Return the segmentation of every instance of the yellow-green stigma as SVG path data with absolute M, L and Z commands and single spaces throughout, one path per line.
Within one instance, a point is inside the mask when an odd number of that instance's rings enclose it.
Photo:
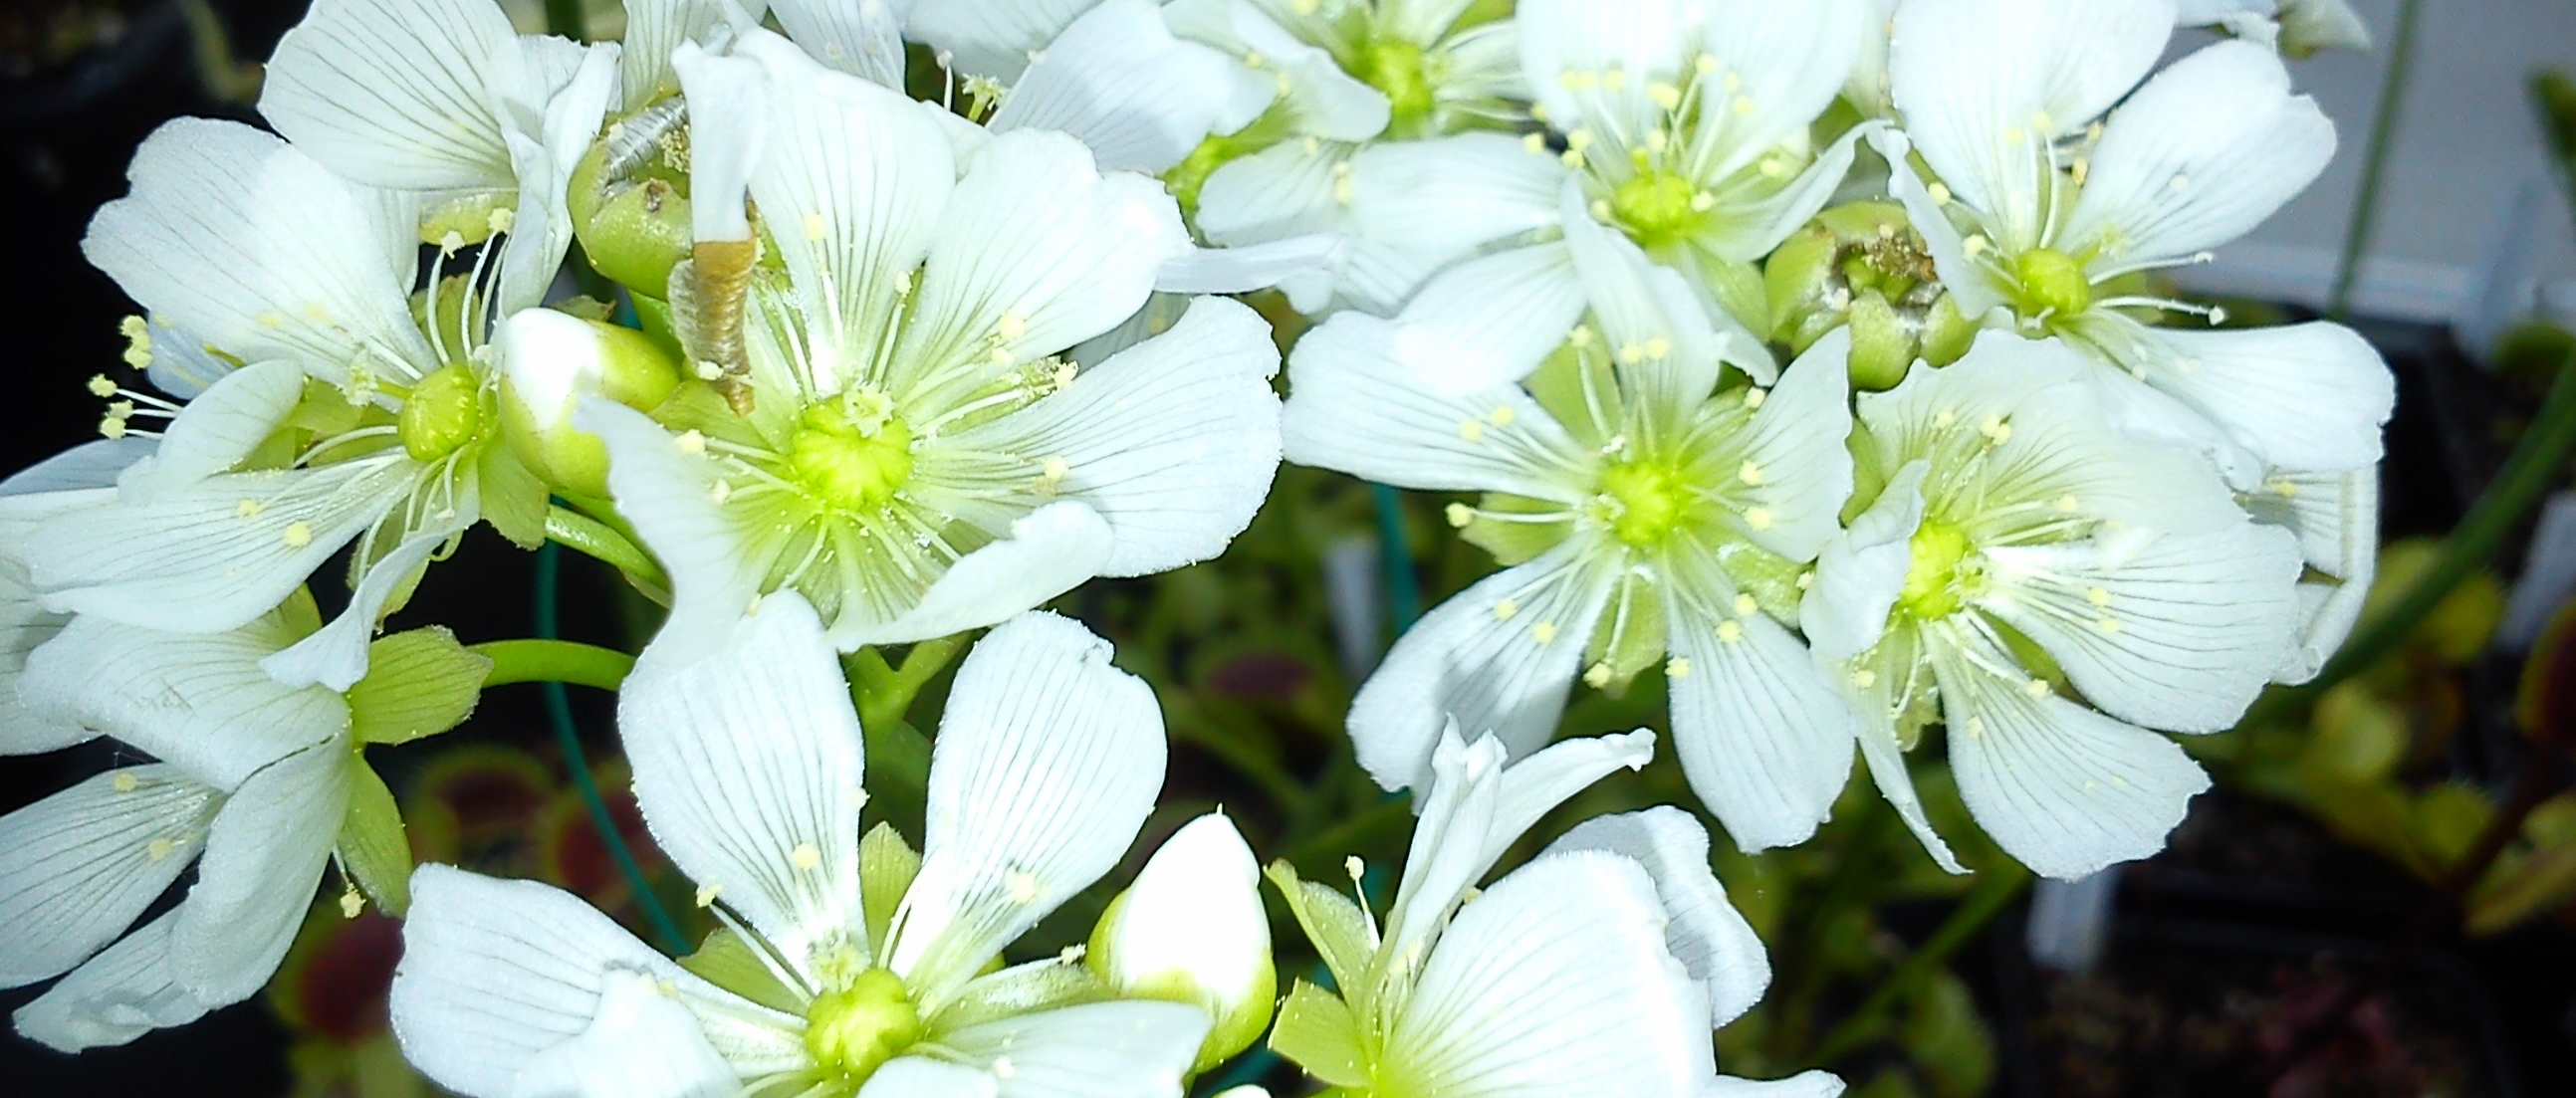
M 2035 316 L 2045 313 L 2064 316 L 2083 312 L 2091 306 L 2093 299 L 2092 285 L 2080 259 L 2052 248 L 2036 248 L 2022 253 L 2013 260 L 2014 272 L 2021 285 L 2021 304 L 2027 314 Z
M 866 1080 L 875 1070 L 919 1041 L 924 1034 L 924 1024 L 901 979 L 887 969 L 875 968 L 860 972 L 846 987 L 819 995 L 808 1009 L 804 1039 L 808 1052 L 821 1067 L 854 1082 Z
M 1682 236 L 1702 214 L 1697 204 L 1697 189 L 1689 179 L 1669 171 L 1652 170 L 1641 172 L 1615 187 L 1609 202 L 1613 216 L 1641 243 L 1654 244 Z
M 1390 36 L 1377 36 L 1361 49 L 1361 74 L 1367 83 L 1387 96 L 1392 117 L 1399 126 L 1428 118 L 1436 104 L 1436 98 L 1427 74 L 1423 49 L 1412 42 Z
M 424 463 L 441 460 L 470 444 L 479 436 L 486 420 L 480 376 L 463 364 L 450 364 L 421 379 L 407 395 L 397 421 L 399 438 L 409 456 Z
M 1963 578 L 1961 564 L 1973 549 L 1967 535 L 1957 527 L 1937 521 L 1924 521 L 1910 540 L 1911 559 L 1899 597 L 1899 604 L 1907 613 L 1922 621 L 1947 617 L 1963 607 Z
M 908 478 L 913 467 L 911 430 L 898 419 L 887 418 L 869 425 L 854 421 L 839 405 L 830 402 L 807 408 L 786 449 L 787 474 L 824 505 L 844 511 L 866 511 L 884 504 Z
M 1676 471 L 1653 463 L 1622 463 L 1605 468 L 1601 482 L 1602 493 L 1610 502 L 1608 518 L 1613 532 L 1621 541 L 1636 548 L 1650 548 L 1660 544 L 1676 528 L 1688 501 L 1688 489 Z

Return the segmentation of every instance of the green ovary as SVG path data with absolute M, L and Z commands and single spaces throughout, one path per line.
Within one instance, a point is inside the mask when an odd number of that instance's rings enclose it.
M 1678 472 L 1657 463 L 1629 463 L 1609 466 L 1602 474 L 1601 491 L 1612 503 L 1608 520 L 1616 537 L 1634 547 L 1649 548 L 1661 543 L 1679 524 L 1689 498 L 1687 486 Z
M 1973 548 L 1966 534 L 1957 527 L 1937 521 L 1925 521 L 1910 540 L 1911 559 L 1898 600 L 1899 607 L 1918 620 L 1933 620 L 1951 615 L 1963 608 L 1963 588 L 1966 578 L 1961 567 Z
M 872 432 L 863 433 L 838 407 L 828 404 L 807 408 L 785 451 L 786 474 L 826 506 L 845 511 L 865 511 L 884 504 L 907 480 L 913 467 L 911 430 L 899 420 L 887 419 Z
M 2093 298 L 2092 285 L 2081 260 L 2066 253 L 2048 248 L 2038 248 L 2020 254 L 2013 261 L 2014 272 L 2021 285 L 2021 306 L 2030 314 L 2050 313 L 2067 316 L 2083 312 L 2091 306 Z
M 819 1066 L 854 1082 L 863 1082 L 879 1067 L 919 1041 L 924 1036 L 925 1026 L 901 979 L 884 968 L 863 970 L 846 987 L 819 995 L 807 1011 L 805 1046 Z
M 1391 37 L 1376 37 L 1363 47 L 1360 58 L 1364 80 L 1388 98 L 1392 117 L 1399 125 L 1417 122 L 1429 116 L 1437 102 L 1428 76 L 1423 48 L 1411 42 Z
M 1610 204 L 1612 214 L 1640 243 L 1656 244 L 1685 235 L 1701 215 L 1697 202 L 1697 188 L 1689 179 L 1669 171 L 1655 170 L 1640 173 L 1620 184 L 1612 192 Z
M 442 460 L 478 439 L 486 420 L 480 378 L 468 367 L 456 363 L 442 368 L 421 379 L 407 395 L 397 420 L 398 436 L 409 456 L 424 463 Z

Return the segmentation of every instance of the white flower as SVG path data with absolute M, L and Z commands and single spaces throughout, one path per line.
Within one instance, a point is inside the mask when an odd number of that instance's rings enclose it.
M 1175 328 L 1084 371 L 1052 356 L 1115 327 L 1144 305 L 1163 263 L 1189 249 L 1170 198 L 1146 177 L 1099 173 L 1083 146 L 1057 133 L 1017 132 L 996 136 L 958 172 L 941 131 L 921 105 L 817 65 L 775 36 L 751 35 L 730 59 L 686 55 L 699 246 L 751 237 L 742 206 L 714 196 L 749 192 L 784 268 L 751 271 L 738 334 L 682 331 L 702 374 L 730 387 L 731 407 L 705 390 L 667 429 L 623 407 L 587 402 L 575 422 L 607 440 L 616 503 L 670 570 L 676 587 L 671 635 L 718 634 L 766 594 L 794 589 L 818 606 L 835 646 L 914 641 L 995 623 L 1100 575 L 1143 575 L 1214 556 L 1251 519 L 1277 464 L 1276 354 L 1266 323 L 1233 301 L 1198 300 Z
M 1505 384 L 1445 397 L 1401 358 L 1418 305 L 1394 322 L 1348 313 L 1311 332 L 1296 350 L 1285 426 L 1290 458 L 1406 488 L 1490 493 L 1480 505 L 1452 504 L 1450 521 L 1510 566 L 1433 610 L 1404 635 L 1359 693 L 1348 721 L 1360 760 L 1383 785 L 1421 787 L 1445 716 L 1492 732 L 1516 754 L 1528 754 L 1551 736 L 1574 678 L 1609 688 L 1659 664 L 1672 687 L 1675 747 L 1695 788 L 1747 851 L 1803 841 L 1825 815 L 1851 769 L 1852 716 L 1792 631 L 1801 569 L 1837 531 L 1836 514 L 1852 487 L 1843 334 L 1826 337 L 1769 389 L 1721 383 L 1714 336 L 1680 276 L 1651 265 L 1632 243 L 1586 222 L 1568 222 L 1568 239 L 1596 313 L 1525 387 Z
M 1517 380 L 1558 344 L 1586 306 L 1564 247 L 1544 236 L 1584 216 L 1619 230 L 1690 281 L 1715 325 L 1738 336 L 1734 349 L 1767 383 L 1773 365 L 1746 324 L 1768 324 L 1753 264 L 1824 206 L 1849 169 L 1858 128 L 1818 152 L 1809 132 L 1852 70 L 1863 16 L 1860 0 L 1716 0 L 1531 0 L 1517 12 L 1523 72 L 1563 152 L 1541 135 L 1480 134 L 1381 145 L 1354 161 L 1351 182 L 1363 237 L 1407 251 L 1427 268 L 1448 266 L 1421 288 L 1416 304 L 1437 302 L 1438 330 L 1413 357 L 1429 366 L 1462 347 L 1503 372 L 1461 381 L 1462 389 Z M 1576 213 L 1563 210 L 1559 195 L 1570 188 L 1580 195 Z
M 1197 1008 L 1170 1002 L 1100 1001 L 1080 961 L 1064 956 L 979 975 L 1004 948 L 1116 864 L 1152 807 L 1165 767 L 1161 720 L 1151 690 L 1108 664 L 1108 646 L 1068 620 L 1033 613 L 994 630 L 963 661 L 939 729 L 929 781 L 926 845 L 917 859 L 885 828 L 861 843 L 862 735 L 846 687 L 812 608 L 793 594 L 776 597 L 694 659 L 657 640 L 620 696 L 620 724 L 641 808 L 659 844 L 730 928 L 691 961 L 707 978 L 663 958 L 576 898 L 540 884 L 497 881 L 434 865 L 420 870 L 392 995 L 392 1023 L 409 1059 L 440 1085 L 474 1098 L 543 1093 L 871 1095 L 1178 1095 L 1209 1022 Z
M 2195 52 L 2139 86 L 2171 35 L 2175 9 L 2164 0 L 2121 0 L 2077 8 L 2045 0 L 1911 0 L 1899 10 L 1891 81 L 1905 129 L 1876 139 L 1894 163 L 1912 146 L 1938 177 L 1930 186 L 1905 170 L 1891 180 L 1963 313 L 2031 335 L 2061 337 L 2105 365 L 2091 374 L 2127 428 L 2207 449 L 2240 489 L 2266 467 L 2323 473 L 2367 469 L 2381 458 L 2380 428 L 2393 407 L 2394 383 L 2379 356 L 2353 332 L 2325 322 L 2254 331 L 2179 331 L 2146 326 L 2129 312 L 2143 307 L 2219 316 L 2215 310 L 2120 291 L 2123 276 L 2196 262 L 2251 229 L 2312 181 L 2334 152 L 2334 129 L 2308 97 L 2294 95 L 2280 59 L 2252 43 L 2222 42 Z
M 11 930 L 0 944 L 0 982 L 13 987 L 70 973 L 15 1016 L 21 1033 L 65 1052 L 127 1042 L 154 1028 L 186 1024 L 214 1008 L 247 999 L 269 980 L 298 930 L 341 834 L 360 763 L 353 752 L 351 704 L 329 688 L 281 686 L 260 665 L 313 626 L 289 609 L 232 632 L 208 635 L 157 633 L 91 617 L 78 617 L 31 657 L 20 687 L 27 705 L 58 721 L 107 734 L 161 762 L 114 769 L 0 820 L 0 918 Z M 178 907 L 129 933 L 129 928 L 193 862 L 198 877 Z
M 2274 471 L 2265 476 L 2257 489 L 2239 494 L 2239 502 L 2258 521 L 2287 529 L 2297 537 L 2310 574 L 2302 577 L 2298 587 L 2302 624 L 2299 643 L 2274 675 L 2275 682 L 2299 685 L 2315 678 L 2353 630 L 2373 583 L 2379 550 L 2379 489 L 2377 468 L 2342 473 L 2318 474 Z
M 364 674 L 366 643 L 377 621 L 432 557 L 481 518 L 526 545 L 541 541 L 546 488 L 500 440 L 495 363 L 484 345 L 494 318 L 531 304 L 545 283 L 494 270 L 517 263 L 550 273 L 560 254 L 487 242 L 469 275 L 429 280 L 422 324 L 412 309 L 419 251 L 411 202 L 340 180 L 292 145 L 237 123 L 184 119 L 162 127 L 136 152 L 133 195 L 101 208 L 83 245 L 90 259 L 161 320 L 244 366 L 220 377 L 173 419 L 155 454 L 122 474 L 117 502 L 53 517 L 27 535 L 25 556 L 48 607 L 177 632 L 224 633 L 273 609 L 337 551 L 355 540 L 349 609 L 335 622 L 270 663 L 282 680 L 345 689 Z M 518 217 L 496 210 L 493 227 L 554 244 L 542 198 L 524 193 Z
M 1270 1022 L 1277 987 L 1267 915 L 1259 898 L 1260 869 L 1242 836 L 1221 812 L 1212 812 L 1186 824 L 1161 845 L 1096 927 L 1085 962 L 1115 989 L 1131 996 L 1168 999 L 1200 1006 L 1215 1021 L 1194 1065 L 1204 1072 L 1257 1041 Z
M 2228 729 L 2289 654 L 2299 622 L 2300 549 L 2288 532 L 2252 523 L 2212 472 L 2189 452 L 2140 443 L 2103 430 L 2083 358 L 2058 345 L 1988 332 L 1958 364 L 1914 371 L 1896 390 L 1859 397 L 1864 478 L 1885 487 L 1821 558 L 1800 610 L 1805 632 L 1862 714 L 1861 751 L 1884 792 L 1945 867 L 1958 867 L 1925 823 L 1899 755 L 1936 718 L 1946 727 L 1949 760 L 1971 814 L 2009 853 L 2044 875 L 2068 879 L 2156 851 L 2208 778 L 2176 745 L 2147 729 L 2206 733 Z
M 2374 46 L 2367 26 L 2346 0 L 2177 0 L 2177 25 L 2219 27 L 2240 37 L 2277 47 L 2290 56 L 2305 57 L 2328 48 L 2367 52 Z
M 113 502 L 116 475 L 153 449 L 153 440 L 137 436 L 89 442 L 0 481 L 0 756 L 48 752 L 83 742 L 96 733 L 77 724 L 36 710 L 20 701 L 19 685 L 29 654 L 61 632 L 71 615 L 48 611 L 29 577 L 22 542 L 37 520 L 69 510 Z

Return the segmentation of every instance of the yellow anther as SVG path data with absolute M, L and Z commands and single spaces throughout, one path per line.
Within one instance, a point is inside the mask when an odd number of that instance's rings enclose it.
M 1520 610 L 1517 601 L 1506 597 L 1495 604 L 1492 611 L 1497 621 L 1507 621 L 1513 618 Z
M 1980 433 L 1999 445 L 2008 441 L 2012 433 L 2012 428 L 2009 422 L 1999 415 L 1988 415 L 1979 428 Z
M 2024 684 L 2023 690 L 2025 694 L 2032 698 L 2045 698 L 2050 692 L 2050 687 L 2046 682 L 2038 679 L 2033 679 Z
M 1026 905 L 1035 901 L 1041 893 L 1041 883 L 1035 876 L 1023 870 L 1012 870 L 1004 873 L 1004 882 L 1011 900 L 1016 904 Z
M 1496 427 L 1506 427 L 1516 421 L 1516 411 L 1509 406 L 1498 406 L 1486 416 L 1488 421 Z
M 1569 150 L 1578 153 L 1586 152 L 1595 140 L 1595 135 L 1587 128 L 1578 128 L 1567 133 L 1567 143 Z
M 355 919 L 363 912 L 365 900 L 363 895 L 353 884 L 345 888 L 338 901 L 340 910 L 345 919 Z
M 1748 409 L 1760 409 L 1767 399 L 1767 391 L 1759 388 L 1748 388 L 1742 398 L 1744 407 Z
M 1599 74 L 1600 83 L 1603 89 L 1609 91 L 1618 91 L 1624 89 L 1627 77 L 1625 69 L 1606 69 Z
M 112 779 L 112 786 L 117 793 L 133 793 L 139 786 L 139 780 L 130 773 L 119 771 Z
M 1937 429 L 1946 429 L 1955 425 L 1957 421 L 1957 415 L 1954 409 L 1945 408 L 1936 411 L 1933 421 L 1933 426 Z
M 176 845 L 169 837 L 153 838 L 147 845 L 146 850 L 148 858 L 155 863 L 168 859 L 175 851 Z
M 1612 668 L 1606 663 L 1596 663 L 1586 670 L 1582 676 L 1585 683 L 1597 689 L 1607 686 L 1613 676 Z
M 1696 75 L 1703 77 L 1710 75 L 1716 72 L 1719 66 L 1715 58 L 1705 54 L 1695 57 L 1693 64 L 1693 70 Z
M 1364 879 L 1366 871 L 1365 861 L 1357 855 L 1350 855 L 1345 858 L 1343 865 L 1346 874 L 1355 884 Z
M 792 866 L 800 871 L 811 872 L 819 869 L 822 863 L 822 853 L 814 843 L 800 843 L 790 852 L 789 859 Z
M 827 227 L 824 217 L 818 212 L 808 212 L 804 218 L 804 231 L 808 240 L 817 241 L 825 239 L 827 235 Z
M 2095 626 L 2098 631 L 2106 635 L 2116 635 L 2122 631 L 2122 624 L 2114 618 L 2105 616 L 2096 620 Z
M 1985 725 L 1981 718 L 1971 717 L 1965 722 L 1964 731 L 1972 739 L 1981 739 L 1985 730 Z
M 1669 339 L 1662 337 L 1655 337 L 1646 341 L 1644 345 L 1644 353 L 1648 359 L 1660 360 L 1669 357 L 1671 346 Z
M 2032 116 L 2032 127 L 2043 135 L 2054 135 L 2060 130 L 2051 114 L 2045 110 L 2038 110 Z
M 1759 611 L 1759 604 L 1757 599 L 1749 593 L 1738 593 L 1733 600 L 1732 605 L 1737 615 L 1741 617 L 1748 617 Z
M 246 498 L 239 500 L 236 506 L 236 515 L 241 518 L 253 518 L 265 511 L 265 504 L 255 499 Z
M 105 438 L 112 440 L 125 438 L 128 432 L 127 421 L 121 417 L 109 416 L 102 419 L 98 427 L 99 433 Z
M 1744 460 L 1739 468 L 1738 479 L 1744 484 L 1750 486 L 1757 486 L 1764 483 L 1765 473 L 1761 466 L 1752 460 Z
M 1875 671 L 1865 668 L 1854 670 L 1850 677 L 1853 685 L 1860 689 L 1868 689 L 1874 686 L 1877 680 Z
M 1598 86 L 1599 80 L 1598 74 L 1581 70 L 1566 70 L 1560 74 L 1559 83 L 1561 88 L 1568 91 L 1586 91 Z
M 1774 516 L 1767 508 L 1755 507 L 1744 511 L 1743 516 L 1747 524 L 1755 530 L 1767 530 L 1773 525 Z
M 1668 82 L 1657 81 L 1649 84 L 1647 91 L 1648 98 L 1660 108 L 1667 111 L 1675 110 L 1679 107 L 1682 96 L 1681 90 L 1676 86 Z
M 1599 221 L 1608 222 L 1616 220 L 1614 207 L 1609 201 L 1602 199 L 1595 199 L 1590 204 L 1589 209 L 1594 218 Z
M 1568 344 L 1578 349 L 1588 347 L 1596 338 L 1596 332 L 1587 325 L 1578 325 L 1568 333 Z
M 115 383 L 102 374 L 93 376 L 87 383 L 87 388 L 90 394 L 99 398 L 113 397 L 119 390 Z
M 694 898 L 695 905 L 701 909 L 711 908 L 719 897 L 721 890 L 720 886 L 712 884 L 706 884 L 697 888 Z
M 1727 620 L 1719 623 L 1716 632 L 1720 640 L 1725 643 L 1732 644 L 1741 642 L 1743 635 L 1743 629 L 1740 623 L 1734 620 Z
M 1585 165 L 1585 157 L 1581 152 L 1570 149 L 1559 155 L 1559 161 L 1569 168 L 1580 169 Z
M 450 229 L 443 235 L 438 243 L 438 248 L 441 256 L 453 256 L 467 245 L 460 232 Z
M 1731 112 L 1738 116 L 1748 116 L 1754 113 L 1756 108 L 1754 100 L 1750 96 L 1738 95 L 1732 101 L 1730 105 Z
M 1523 141 L 1524 147 L 1530 153 L 1543 155 L 1549 153 L 1548 145 L 1543 134 L 1533 132 L 1525 136 Z
M 1474 510 L 1464 503 L 1452 502 L 1445 507 L 1444 512 L 1447 521 L 1454 528 L 1464 528 L 1472 523 L 1474 518 Z
M 1690 674 L 1691 668 L 1690 661 L 1685 657 L 1676 656 L 1669 659 L 1665 665 L 1665 672 L 1668 678 L 1673 679 L 1685 678 Z
M 1643 362 L 1647 356 L 1645 347 L 1641 344 L 1632 342 L 1624 345 L 1619 349 L 1617 357 L 1622 364 L 1633 365 Z
M 674 443 L 679 452 L 696 455 L 705 453 L 707 448 L 707 439 L 701 431 L 690 428 L 674 438 Z
M 1540 621 L 1533 626 L 1531 632 L 1533 639 L 1539 644 L 1544 645 L 1552 642 L 1558 634 L 1558 627 L 1551 621 Z
M 2104 587 L 2095 586 L 2088 589 L 2086 596 L 2087 601 L 2095 607 L 2105 607 L 2111 602 L 2111 595 Z
M 491 234 L 505 234 L 511 231 L 515 224 L 515 210 L 507 207 L 493 209 L 487 219 L 487 227 Z
M 1469 442 L 1477 442 L 1482 440 L 1485 434 L 1485 427 L 1482 422 L 1474 420 L 1465 420 L 1460 423 L 1457 433 L 1462 440 Z
M 1069 463 L 1062 456 L 1050 456 L 1042 463 L 1042 477 L 1050 483 L 1063 481 L 1069 474 Z
M 2295 482 L 2285 478 L 2276 478 L 2266 483 L 2266 487 L 2275 494 L 2285 499 L 2296 497 L 2299 493 L 2299 487 Z
M 729 481 L 719 479 L 712 484 L 709 493 L 711 500 L 720 505 L 727 503 L 733 491 Z
M 1017 311 L 1006 311 L 997 322 L 996 334 L 1004 341 L 1016 342 L 1027 335 L 1027 322 Z
M 2054 501 L 2054 505 L 2059 511 L 2072 513 L 2080 509 L 2081 504 L 2079 498 L 2071 494 L 2066 494 L 2059 497 Z
M 1953 198 L 1953 194 L 1945 184 L 1936 181 L 1927 185 L 1928 196 L 1936 206 L 1949 204 Z
M 309 523 L 299 520 L 289 523 L 283 530 L 282 537 L 283 543 L 291 548 L 303 548 L 308 546 L 314 541 L 314 535 Z
M 1963 250 L 1969 258 L 1976 258 L 1992 248 L 1990 241 L 1981 234 L 1971 234 L 1962 241 Z
M 2177 194 L 2184 193 L 2190 189 L 2189 177 L 2184 174 L 2178 173 L 2170 179 L 2168 186 L 2170 190 Z

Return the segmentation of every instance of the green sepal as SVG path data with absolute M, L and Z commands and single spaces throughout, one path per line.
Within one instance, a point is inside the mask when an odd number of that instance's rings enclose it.
M 1901 382 L 1919 353 L 1919 342 L 1905 320 L 1877 290 L 1860 291 L 1852 301 L 1848 319 L 1853 339 L 1847 365 L 1852 389 L 1863 392 L 1878 392 L 1892 389 Z
M 1945 366 L 1957 361 L 1972 348 L 1979 326 L 1975 320 L 1963 315 L 1954 294 L 1944 293 L 1925 311 L 1920 339 L 1920 355 L 1926 363 L 1935 367 Z
M 370 645 L 368 674 L 348 690 L 353 732 L 361 744 L 399 744 L 442 733 L 462 723 L 473 712 L 492 664 L 490 659 L 465 649 L 445 627 L 431 626 L 382 637 Z
M 921 857 L 890 823 L 880 822 L 862 837 L 859 861 L 864 918 L 871 942 L 885 941 L 897 906 L 920 871 Z
M 1117 991 L 1084 964 L 1059 959 L 1004 968 L 975 978 L 958 998 L 940 1009 L 937 1016 L 939 1028 L 947 1033 L 971 1025 L 1075 1005 L 1122 998 Z
M 548 486 L 512 446 L 504 444 L 487 445 L 480 457 L 478 490 L 482 517 L 515 546 L 532 551 L 546 542 L 545 526 L 549 503 Z
M 1829 290 L 1841 244 L 1832 230 L 1822 225 L 1812 225 L 1791 235 L 1763 262 L 1769 323 L 1767 329 L 1774 339 L 1791 342 L 1803 318 L 1815 315 Z
M 1699 267 L 1706 276 L 1721 306 L 1749 330 L 1762 330 L 1769 318 L 1768 292 L 1762 270 L 1750 262 L 1702 254 Z
M 1562 542 L 1573 530 L 1573 522 L 1541 523 L 1495 519 L 1478 513 L 1460 532 L 1461 538 L 1493 555 L 1499 564 L 1509 568 L 1533 559 Z M 1480 501 L 1479 511 L 1506 514 L 1524 514 L 1562 511 L 1564 506 L 1552 502 L 1502 493 L 1486 493 Z
M 1368 917 L 1353 900 L 1322 885 L 1302 880 L 1285 860 L 1272 863 L 1265 874 L 1290 906 L 1291 912 L 1341 988 L 1349 988 L 1361 985 L 1375 950 Z
M 721 988 L 765 1007 L 801 1016 L 805 1010 L 796 993 L 779 981 L 758 956 L 757 947 L 729 928 L 718 928 L 705 939 L 697 951 L 676 961 L 682 968 Z
M 1320 1081 L 1336 1086 L 1363 1087 L 1369 1083 L 1368 1060 L 1356 1018 L 1345 1002 L 1308 982 L 1299 979 L 1281 1006 L 1269 1040 L 1270 1047 Z
M 1662 663 L 1668 648 L 1662 595 L 1653 580 L 1632 574 L 1622 578 L 1617 591 L 1602 612 L 1583 660 L 1584 682 L 1614 697 L 1622 696 L 1637 674 Z M 1607 667 L 1607 678 L 1595 682 L 1602 667 Z
M 1794 626 L 1798 620 L 1798 608 L 1804 592 L 1801 583 L 1809 573 L 1809 567 L 1744 541 L 1728 540 L 1717 548 L 1717 557 L 1727 576 L 1735 582 L 1740 592 L 1753 596 L 1760 610 L 1780 621 Z
M 400 918 L 408 909 L 408 880 L 415 864 L 398 805 L 388 787 L 357 750 L 351 750 L 347 757 L 349 800 L 337 840 L 337 853 L 341 866 L 358 887 L 387 915 Z

